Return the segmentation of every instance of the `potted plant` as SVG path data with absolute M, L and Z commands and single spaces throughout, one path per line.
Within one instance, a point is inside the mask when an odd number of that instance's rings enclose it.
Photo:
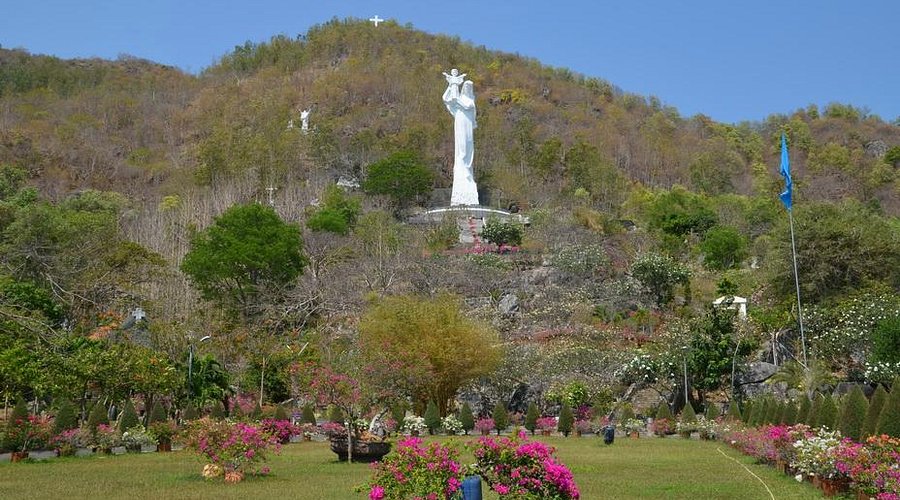
M 105 424 L 99 424 L 94 435 L 93 443 L 98 453 L 108 454 L 112 454 L 112 448 L 122 445 L 122 436 L 114 426 Z
M 631 418 L 624 421 L 622 425 L 625 431 L 630 438 L 636 439 L 640 437 L 640 433 L 646 428 L 646 424 L 643 420 L 635 418 Z
M 4 439 L 4 447 L 11 450 L 11 462 L 18 462 L 27 459 L 29 455 L 29 450 L 40 449 L 48 443 L 50 436 L 50 425 L 48 419 L 40 416 L 26 414 L 26 416 L 16 418 L 10 421 L 7 427 Z
M 122 435 L 122 440 L 127 452 L 140 453 L 144 446 L 156 446 L 158 443 L 156 437 L 145 429 L 142 425 L 139 424 L 126 430 Z
M 575 430 L 576 436 L 582 436 L 593 433 L 594 431 L 592 422 L 589 420 L 577 420 L 575 423 Z
M 463 434 L 464 432 L 462 424 L 454 415 L 448 415 L 441 420 L 441 426 L 445 433 L 450 436 L 459 435 Z
M 557 421 L 555 417 L 542 417 L 537 419 L 536 423 L 536 427 L 542 435 L 546 436 L 550 436 L 555 429 L 557 425 Z
M 90 439 L 82 429 L 78 428 L 74 428 L 63 431 L 52 438 L 50 443 L 56 450 L 57 456 L 61 457 L 74 456 L 79 448 L 84 446 Z
M 416 415 L 409 415 L 404 417 L 404 419 L 400 429 L 404 434 L 412 436 L 418 436 L 426 432 L 428 429 L 424 418 Z
M 186 447 L 196 452 L 210 462 L 202 470 L 203 478 L 210 479 L 224 476 L 224 481 L 230 484 L 239 482 L 248 474 L 266 475 L 270 470 L 266 467 L 259 467 L 260 462 L 265 460 L 270 450 L 278 451 L 281 445 L 275 437 L 256 426 L 242 422 L 234 423 L 203 418 L 187 423 L 186 433 Z
M 166 420 L 167 421 L 159 421 L 151 423 L 147 429 L 149 433 L 157 442 L 157 452 L 170 452 L 172 449 L 172 438 L 177 432 L 177 428 L 174 422 Z

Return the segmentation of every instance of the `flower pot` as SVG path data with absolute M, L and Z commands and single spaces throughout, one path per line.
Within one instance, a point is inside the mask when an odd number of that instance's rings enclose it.
M 867 493 L 861 489 L 858 489 L 856 495 L 857 500 L 871 500 L 872 497 Z
M 782 460 L 776 460 L 775 467 L 777 470 L 784 474 L 788 474 L 788 463 Z
M 843 479 L 832 479 L 824 478 L 820 480 L 820 487 L 825 497 L 831 497 L 839 495 L 849 490 L 849 485 L 847 481 Z
M 629 438 L 634 439 L 639 439 L 640 437 L 640 432 L 638 431 L 632 431 L 628 433 Z
M 244 473 L 237 471 L 229 471 L 224 473 L 224 479 L 226 483 L 232 484 L 240 482 L 244 477 Z
M 815 488 L 817 488 L 821 489 L 822 480 L 820 476 L 816 475 L 812 475 L 812 483 Z
M 171 452 L 172 450 L 171 445 L 171 441 L 160 441 L 158 445 L 157 446 L 157 452 Z
M 11 453 L 11 462 L 14 463 L 23 461 L 29 457 L 29 452 L 25 451 L 21 452 L 17 452 L 15 451 Z
M 486 436 L 490 434 L 490 430 L 484 429 L 481 430 L 481 435 L 484 436 Z
M 548 429 L 542 429 L 541 431 L 541 435 L 544 436 L 549 436 L 552 434 L 552 430 Z
M 309 442 L 307 441 L 311 441 L 312 437 L 313 436 L 309 435 L 305 434 L 303 437 L 303 440 Z
M 129 445 L 125 447 L 127 452 L 130 453 L 141 453 L 142 450 L 141 445 Z
M 679 432 L 680 436 L 685 439 L 690 439 L 692 433 L 690 432 Z

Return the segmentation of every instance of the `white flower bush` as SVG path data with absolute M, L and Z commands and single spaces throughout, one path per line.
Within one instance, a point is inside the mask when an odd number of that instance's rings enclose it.
M 424 418 L 416 415 L 410 415 L 405 417 L 401 426 L 400 431 L 408 435 L 416 432 L 423 435 L 427 430 Z
M 796 451 L 796 459 L 790 464 L 803 473 L 826 478 L 830 478 L 837 474 L 834 460 L 829 455 L 830 450 L 839 446 L 841 439 L 840 431 L 829 431 L 825 429 L 819 429 L 815 435 L 794 442 L 793 446 Z
M 441 424 L 444 431 L 447 435 L 460 435 L 464 434 L 463 426 L 461 422 L 456 417 L 452 415 L 448 415 L 442 419 Z
M 129 448 L 133 447 L 136 448 L 142 446 L 149 446 L 156 445 L 157 441 L 155 437 L 147 432 L 143 425 L 138 425 L 125 431 L 122 435 L 122 440 L 124 445 Z

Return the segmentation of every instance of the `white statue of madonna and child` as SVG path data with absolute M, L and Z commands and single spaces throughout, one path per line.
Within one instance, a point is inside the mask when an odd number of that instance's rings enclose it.
M 474 145 L 473 132 L 477 125 L 475 100 L 473 82 L 469 80 L 464 80 L 466 74 L 460 75 L 457 69 L 452 69 L 451 74 L 443 73 L 447 80 L 448 86 L 443 95 L 443 101 L 447 109 L 454 119 L 455 152 L 453 170 L 453 182 L 451 194 L 451 206 L 479 205 L 478 193 L 473 171 Z

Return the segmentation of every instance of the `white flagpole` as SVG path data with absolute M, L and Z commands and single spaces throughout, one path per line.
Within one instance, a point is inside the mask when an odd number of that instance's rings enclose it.
M 803 325 L 802 306 L 801 308 L 799 281 L 797 267 L 797 260 L 795 244 L 792 210 L 788 209 L 789 216 L 791 237 L 793 261 L 794 272 L 797 300 L 799 325 L 801 337 L 802 354 L 804 367 L 808 367 L 808 363 L 804 329 Z

